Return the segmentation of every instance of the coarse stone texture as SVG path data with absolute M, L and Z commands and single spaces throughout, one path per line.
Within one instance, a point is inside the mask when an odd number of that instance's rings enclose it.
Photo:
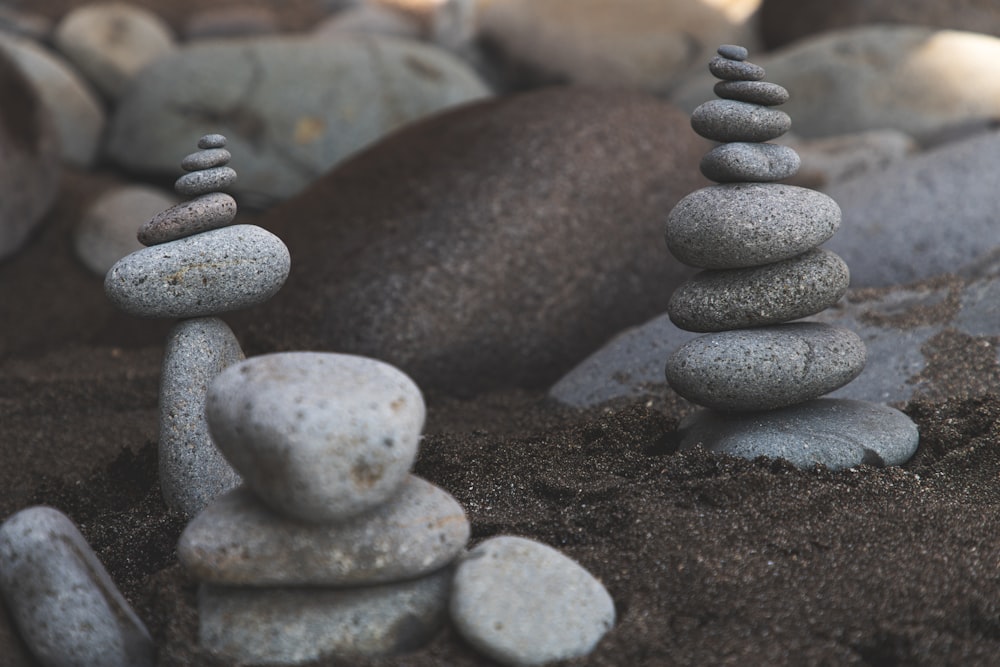
M 148 631 L 118 590 L 105 569 L 74 524 L 58 510 L 42 506 L 35 506 L 17 512 L 0 525 L 0 594 L 23 639 L 36 659 L 47 667 L 70 665 L 82 667 L 152 667 L 155 663 L 155 649 Z
M 258 586 L 321 586 L 352 587 L 413 579 L 438 570 L 448 564 L 464 549 L 470 533 L 470 526 L 463 509 L 449 493 L 422 479 L 409 475 L 399 490 L 387 503 L 351 520 L 330 524 L 310 524 L 290 521 L 267 507 L 245 486 L 216 500 L 187 526 L 178 544 L 178 556 L 185 568 L 201 582 L 227 585 Z
M 197 148 L 204 150 L 219 149 L 224 148 L 227 144 L 227 140 L 226 136 L 218 133 L 210 133 L 202 136 L 197 143 Z
M 233 225 L 139 250 L 119 260 L 108 273 L 105 280 L 105 291 L 110 301 L 129 314 L 141 317 L 197 317 L 222 313 L 258 305 L 275 294 L 288 276 L 290 265 L 288 250 L 279 238 L 259 227 L 251 225 Z
M 708 67 L 711 74 L 717 78 L 727 81 L 759 81 L 764 79 L 765 75 L 765 70 L 758 65 L 749 62 L 732 60 L 718 55 L 710 60 Z
M 918 427 L 903 413 L 893 408 L 873 403 L 843 399 L 822 398 L 779 409 L 756 413 L 720 413 L 702 409 L 684 418 L 678 428 L 681 450 L 700 446 L 711 451 L 751 459 L 761 456 L 784 459 L 801 468 L 823 465 L 835 471 L 864 464 L 879 466 L 900 465 L 909 460 L 917 450 L 919 439 Z
M 783 104 L 789 100 L 789 92 L 780 85 L 764 81 L 720 81 L 713 86 L 714 93 L 721 98 L 768 106 L 774 106 Z
M 338 589 L 222 587 L 204 584 L 199 589 L 199 636 L 202 646 L 219 655 L 240 663 L 297 664 L 323 657 L 345 659 L 358 656 L 390 655 L 416 649 L 432 638 L 446 622 L 452 568 L 447 568 L 415 580 L 367 587 Z
M 775 324 L 812 315 L 836 304 L 847 290 L 850 278 L 847 264 L 834 253 L 819 249 L 814 249 L 790 259 L 749 269 L 709 270 L 698 273 L 673 292 L 668 308 L 671 319 L 678 327 L 691 331 L 708 332 Z
M 229 194 L 218 192 L 212 192 L 178 204 L 157 213 L 140 227 L 136 236 L 139 242 L 146 246 L 150 246 L 180 239 L 231 224 L 237 214 L 237 203 Z
M 783 145 L 766 143 L 731 142 L 719 145 L 704 156 L 700 164 L 701 173 L 711 180 L 719 182 L 769 182 L 787 179 L 795 175 L 800 167 L 800 158 L 793 149 Z
M 231 160 L 231 153 L 227 150 L 223 148 L 210 148 L 197 151 L 186 156 L 181 160 L 181 167 L 186 171 L 193 171 L 207 169 L 224 166 Z
M 667 359 L 666 380 L 678 394 L 697 404 L 718 410 L 735 411 L 766 410 L 785 406 L 819 397 L 847 384 L 861 373 L 867 360 L 864 342 L 853 331 L 817 323 L 791 323 L 758 328 L 705 334 L 683 345 Z
M 603 585 L 579 564 L 551 547 L 529 539 L 510 536 L 489 538 L 474 548 L 462 559 L 455 572 L 450 607 L 452 622 L 464 639 L 481 652 L 504 665 L 536 665 L 588 655 L 615 622 L 614 602 Z
M 229 189 L 237 182 L 237 173 L 231 168 L 227 166 L 217 167 L 190 172 L 179 177 L 176 181 L 174 186 L 176 193 L 187 196 L 196 196 Z
M 680 261 L 693 266 L 712 269 L 745 268 L 782 260 L 798 255 L 830 239 L 840 226 L 841 211 L 835 200 L 825 194 L 805 188 L 781 184 L 738 183 L 711 186 L 694 191 L 680 200 L 668 215 L 665 234 L 669 250 Z
M 206 416 L 213 441 L 244 478 L 248 486 L 273 510 L 301 520 L 317 522 L 343 521 L 383 503 L 397 493 L 415 459 L 425 417 L 425 407 L 420 389 L 401 371 L 378 360 L 343 354 L 308 352 L 283 352 L 253 357 L 224 371 L 211 383 L 206 403 Z
M 166 504 L 177 513 L 190 518 L 202 511 L 212 499 L 237 487 L 241 480 L 211 440 L 204 414 L 205 400 L 210 382 L 226 368 L 242 360 L 244 356 L 236 336 L 225 322 L 215 316 L 182 320 L 172 328 L 167 338 L 159 394 L 160 426 L 158 448 L 160 485 Z
M 693 111 L 691 117 L 691 126 L 701 136 L 718 142 L 763 142 L 779 137 L 791 128 L 790 116 L 783 111 L 764 106 L 726 99 L 713 99 L 702 104 Z

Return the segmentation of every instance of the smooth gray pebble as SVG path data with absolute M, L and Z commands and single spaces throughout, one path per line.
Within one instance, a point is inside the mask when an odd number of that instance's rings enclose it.
M 718 55 L 731 60 L 740 61 L 745 61 L 749 54 L 748 49 L 742 46 L 729 44 L 723 44 L 718 47 L 717 51 Z
M 197 147 L 200 149 L 207 149 L 224 148 L 227 144 L 227 140 L 224 135 L 216 133 L 211 133 L 201 137 L 197 143 Z
M 701 136 L 719 142 L 765 142 L 779 137 L 791 128 L 791 118 L 784 112 L 770 107 L 732 100 L 714 99 L 701 104 L 692 112 L 691 127 Z
M 783 104 L 789 100 L 789 93 L 785 88 L 777 84 L 761 81 L 718 81 L 713 88 L 717 97 L 768 106 L 775 106 Z
M 710 179 L 721 183 L 736 182 L 772 182 L 789 178 L 797 173 L 801 164 L 800 156 L 790 147 L 777 144 L 765 143 L 730 142 L 716 146 L 703 157 L 700 164 L 700 169 L 703 175 Z
M 237 211 L 237 203 L 233 197 L 225 193 L 212 192 L 172 206 L 156 215 L 141 226 L 137 234 L 138 241 L 146 246 L 150 246 L 171 241 L 229 225 L 235 218 Z
M 203 170 L 211 168 L 224 166 L 230 161 L 232 156 L 229 151 L 223 148 L 215 148 L 213 149 L 206 149 L 197 151 L 186 156 L 181 160 L 181 166 L 185 171 L 189 171 Z
M 195 196 L 224 190 L 234 184 L 237 179 L 237 174 L 231 167 L 223 166 L 190 172 L 178 178 L 174 185 L 175 191 L 179 194 L 185 196 Z
M 720 79 L 734 81 L 759 81 L 765 78 L 765 71 L 763 67 L 743 60 L 735 60 L 720 56 L 714 56 L 709 63 L 709 69 L 712 75 Z

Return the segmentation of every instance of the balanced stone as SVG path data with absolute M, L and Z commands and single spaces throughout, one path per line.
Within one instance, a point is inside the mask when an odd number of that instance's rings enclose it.
M 791 119 L 785 112 L 768 107 L 734 100 L 716 99 L 703 103 L 693 111 L 691 118 L 691 127 L 700 135 L 708 139 L 721 142 L 762 142 L 777 138 L 789 130 L 791 126 Z
M 766 182 L 782 180 L 793 176 L 798 172 L 801 161 L 796 151 L 787 146 L 768 143 L 731 142 L 722 144 L 709 151 L 701 160 L 700 167 L 702 174 L 712 180 L 719 182 Z
M 231 159 L 231 155 L 228 150 L 221 148 L 216 148 L 197 151 L 186 156 L 181 162 L 181 167 L 186 171 L 191 171 L 202 170 L 226 165 Z
M 224 148 L 227 143 L 226 137 L 221 134 L 213 133 L 202 136 L 197 143 L 197 147 L 200 149 L 209 149 Z
M 711 451 L 751 459 L 761 456 L 784 459 L 801 468 L 823 465 L 834 470 L 849 468 L 864 464 L 880 466 L 902 464 L 915 454 L 919 440 L 918 428 L 904 413 L 883 405 L 854 400 L 822 398 L 772 411 L 728 414 L 701 409 L 685 418 L 679 426 L 680 448 L 685 449 L 701 446 Z
M 224 166 L 190 172 L 178 178 L 174 185 L 175 191 L 179 194 L 186 196 L 195 196 L 225 189 L 236 183 L 237 175 L 232 168 Z
M 505 665 L 535 665 L 582 656 L 589 654 L 615 621 L 614 603 L 604 586 L 575 561 L 546 545 L 520 537 L 500 536 L 483 541 L 463 558 L 456 570 L 451 596 L 450 609 L 453 625 L 467 642 L 484 654 Z
M 104 287 L 107 297 L 120 309 L 138 317 L 196 317 L 217 314 L 254 306 L 264 302 L 277 292 L 287 277 L 290 269 L 290 257 L 287 249 L 280 239 L 262 228 L 251 225 L 234 225 L 142 249 L 119 260 L 106 275 Z
M 802 322 L 706 334 L 684 344 L 669 357 L 666 366 L 666 381 L 678 394 L 699 405 L 723 411 L 744 411 L 773 409 L 816 398 L 847 384 L 862 372 L 866 358 L 866 349 L 861 339 L 852 331 L 819 323 Z
M 742 61 L 746 60 L 749 55 L 748 49 L 742 46 L 729 44 L 725 44 L 718 47 L 717 52 L 720 56 L 730 60 Z
M 228 225 L 234 220 L 237 212 L 237 203 L 230 195 L 219 192 L 212 192 L 173 206 L 159 213 L 140 227 L 137 237 L 141 244 L 148 246 L 164 243 Z
M 36 506 L 14 513 L 0 527 L 0 594 L 25 643 L 33 655 L 44 665 L 71 665 L 79 667 L 152 667 L 155 663 L 155 648 L 148 631 L 121 594 L 103 566 L 76 527 L 64 514 L 52 508 Z
M 205 413 L 213 440 L 255 493 L 275 511 L 306 521 L 322 522 L 343 521 L 388 501 L 401 487 L 416 456 L 426 411 L 420 389 L 402 372 L 386 363 L 358 356 L 315 352 L 284 352 L 253 357 L 224 371 L 210 384 Z
M 761 81 L 720 81 L 714 85 L 714 91 L 717 97 L 768 106 L 776 106 L 788 102 L 789 94 L 785 88 L 777 84 Z
M 672 254 L 683 263 L 703 268 L 719 269 L 752 267 L 793 257 L 821 244 L 832 236 L 841 224 L 841 210 L 834 200 L 819 191 L 782 184 L 742 183 L 710 186 L 697 190 L 682 198 L 669 214 L 666 225 L 666 242 Z
M 303 585 L 349 587 L 413 579 L 433 572 L 447 565 L 463 550 L 470 534 L 469 523 L 462 508 L 449 493 L 411 474 L 405 480 L 400 491 L 385 504 L 354 519 L 334 524 L 292 522 L 267 507 L 245 486 L 218 499 L 189 524 L 180 538 L 177 555 L 187 570 L 202 582 L 230 585 L 279 586 Z
M 793 258 L 753 268 L 702 271 L 673 291 L 668 306 L 669 319 L 682 329 L 699 332 L 710 332 L 775 324 L 812 315 L 836 304 L 849 287 L 849 271 L 845 262 L 834 253 L 820 249 L 814 249 Z
M 712 58 L 709 64 L 709 70 L 717 78 L 730 81 L 759 81 L 765 78 L 765 70 L 761 66 L 748 62 L 740 60 L 734 60 L 723 57 L 717 56 Z

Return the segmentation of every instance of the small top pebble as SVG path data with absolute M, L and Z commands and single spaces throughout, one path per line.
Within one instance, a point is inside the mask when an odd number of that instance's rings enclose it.
M 742 61 L 746 60 L 749 54 L 748 49 L 739 45 L 725 44 L 716 49 L 718 54 L 723 57 L 731 60 Z
M 202 136 L 197 143 L 198 148 L 203 149 L 207 149 L 224 148 L 228 142 L 224 135 L 214 133 Z

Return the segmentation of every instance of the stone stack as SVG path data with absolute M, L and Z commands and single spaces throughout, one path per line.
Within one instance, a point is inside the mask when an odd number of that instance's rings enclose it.
M 411 474 L 426 413 L 420 390 L 405 374 L 383 362 L 351 355 L 311 352 L 284 352 L 253 357 L 225 369 L 209 386 L 205 412 L 213 440 L 247 483 L 214 501 L 186 527 L 177 549 L 181 562 L 199 581 L 200 642 L 212 652 L 241 663 L 298 663 L 318 658 L 392 654 L 415 648 L 429 639 L 446 622 L 453 561 L 463 552 L 471 529 L 462 507 L 445 491 Z
M 696 412 L 681 424 L 682 447 L 701 446 L 741 456 L 781 456 L 803 466 L 820 463 L 833 467 L 847 467 L 863 463 L 900 464 L 910 457 L 917 447 L 917 429 L 905 415 L 890 408 L 854 401 L 818 399 L 857 378 L 866 363 L 866 346 L 853 331 L 816 322 L 792 322 L 834 306 L 848 289 L 849 269 L 838 255 L 817 247 L 835 234 L 841 219 L 838 204 L 820 192 L 775 182 L 796 174 L 800 161 L 793 149 L 768 142 L 790 129 L 790 117 L 774 107 L 789 99 L 786 89 L 764 80 L 764 69 L 746 60 L 746 48 L 725 45 L 708 67 L 720 81 L 714 88 L 720 99 L 705 102 L 692 113 L 691 125 L 698 134 L 721 143 L 703 157 L 701 173 L 720 184 L 697 190 L 681 200 L 669 215 L 666 227 L 667 245 L 680 262 L 705 269 L 675 290 L 668 305 L 668 316 L 680 328 L 705 334 L 681 346 L 666 362 L 666 380 L 678 394 L 709 409 Z M 860 430 L 853 426 L 861 420 L 871 427 Z
M 276 293 L 288 276 L 290 265 L 289 251 L 278 237 L 255 225 L 232 225 L 238 208 L 234 199 L 222 191 L 236 182 L 236 172 L 227 165 L 231 157 L 224 136 L 213 133 L 198 140 L 199 151 L 185 157 L 180 165 L 187 172 L 175 182 L 176 193 L 191 198 L 156 215 L 140 228 L 137 237 L 146 247 L 119 260 L 106 275 L 105 291 L 109 299 L 125 312 L 141 317 L 182 318 L 168 335 L 160 391 L 160 420 L 159 460 L 161 487 L 168 506 L 187 517 L 194 516 L 213 498 L 239 485 L 239 477 L 212 445 L 203 415 L 208 384 L 220 371 L 245 357 L 234 333 L 218 314 L 259 305 Z

